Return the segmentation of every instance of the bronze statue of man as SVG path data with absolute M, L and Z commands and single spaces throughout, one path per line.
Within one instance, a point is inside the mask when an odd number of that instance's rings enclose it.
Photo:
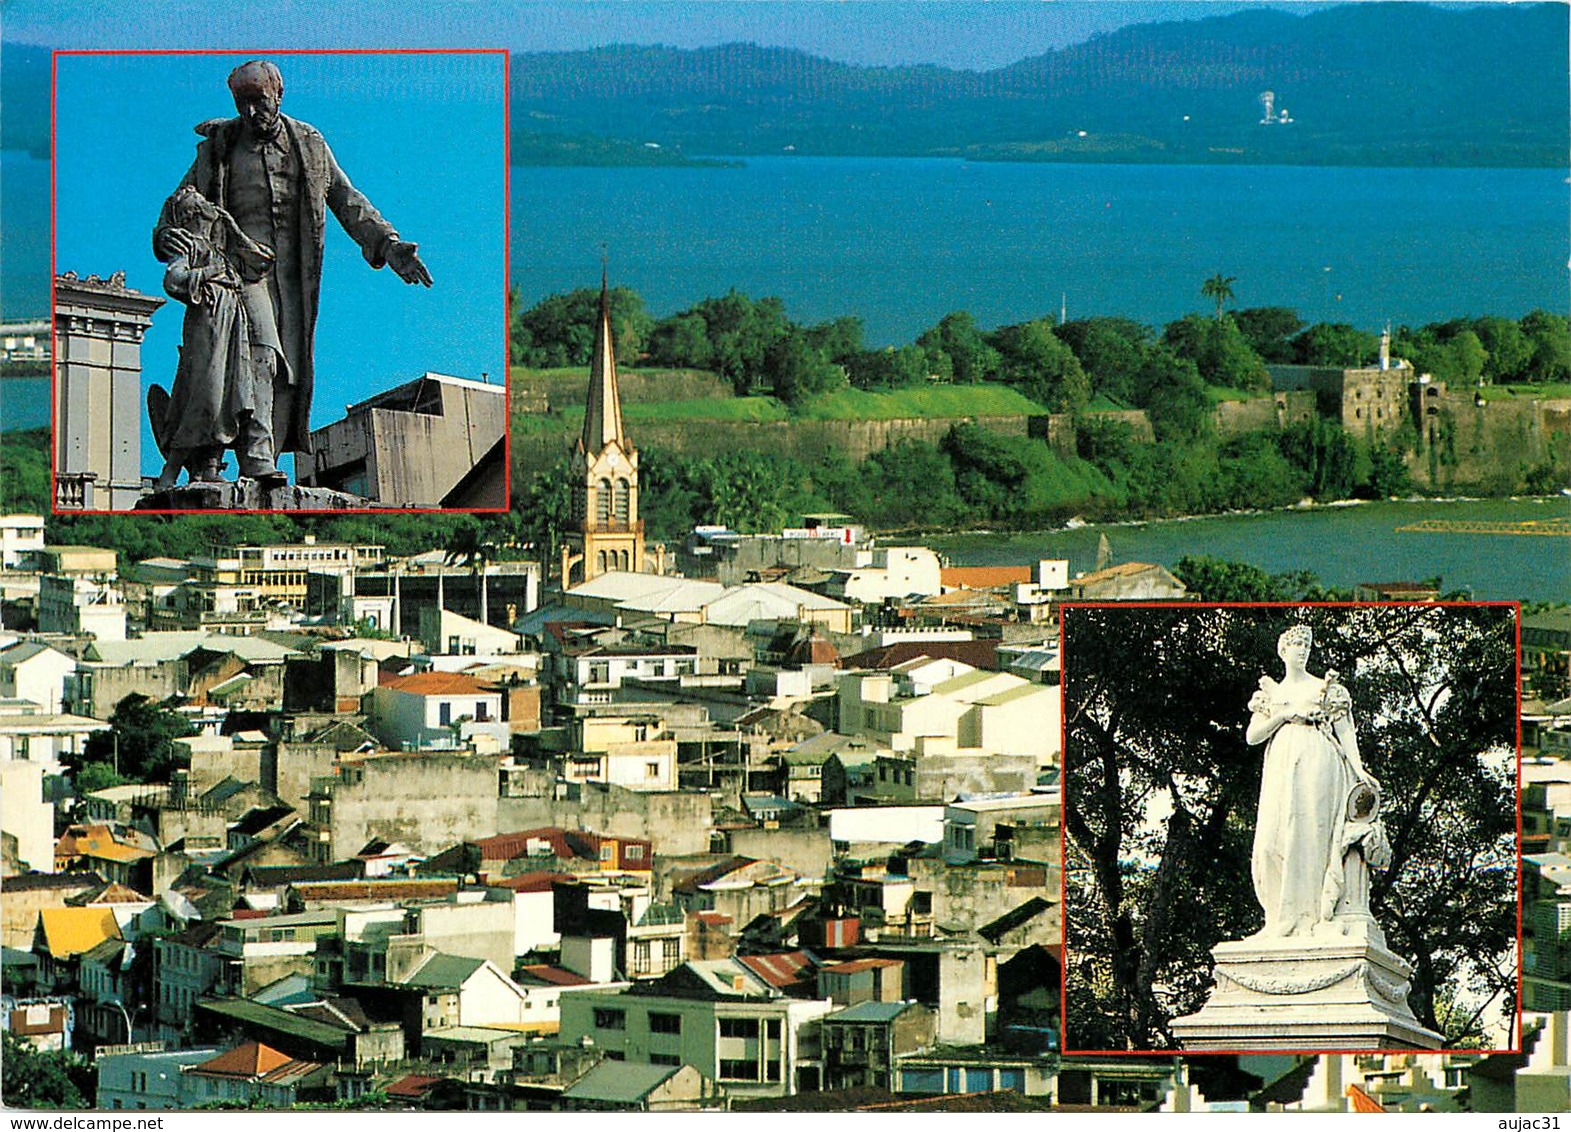
M 247 61 L 227 79 L 239 117 L 201 122 L 196 157 L 183 182 L 229 213 L 247 238 L 274 252 L 273 269 L 262 279 L 247 282 L 242 292 L 249 321 L 252 363 L 261 374 L 271 376 L 274 397 L 242 421 L 235 447 L 241 476 L 277 481 L 283 478 L 275 462 L 284 452 L 311 453 L 309 416 L 314 380 L 313 347 L 322 269 L 326 211 L 331 211 L 374 269 L 388 264 L 406 283 L 430 286 L 433 279 L 416 252 L 349 181 L 316 128 L 279 113 L 285 84 L 277 67 L 268 61 Z M 188 252 L 189 234 L 169 216 L 167 206 L 153 233 L 153 253 L 164 263 Z

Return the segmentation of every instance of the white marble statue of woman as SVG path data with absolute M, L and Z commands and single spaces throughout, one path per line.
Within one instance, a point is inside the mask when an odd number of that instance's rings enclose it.
M 1286 670 L 1280 682 L 1265 675 L 1249 704 L 1251 715 L 1245 737 L 1250 744 L 1266 743 L 1257 825 L 1252 856 L 1252 876 L 1256 894 L 1266 916 L 1261 936 L 1302 936 L 1346 932 L 1357 922 L 1378 939 L 1380 931 L 1368 913 L 1368 865 L 1384 866 L 1384 834 L 1379 821 L 1380 786 L 1362 765 L 1351 710 L 1351 696 L 1333 671 L 1319 678 L 1307 670 L 1313 634 L 1307 625 L 1294 625 L 1280 636 L 1277 649 Z

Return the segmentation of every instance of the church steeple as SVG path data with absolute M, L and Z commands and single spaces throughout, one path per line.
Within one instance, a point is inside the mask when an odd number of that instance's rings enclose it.
M 623 431 L 618 383 L 611 329 L 609 294 L 606 270 L 603 266 L 599 316 L 593 347 L 582 443 L 584 450 L 593 457 L 613 442 L 625 450 L 627 446 Z
M 608 279 L 603 265 L 599 315 L 591 359 L 584 428 L 573 455 L 572 517 L 575 528 L 565 532 L 561 573 L 564 590 L 576 581 L 588 581 L 609 571 L 642 572 L 647 568 L 642 523 L 639 513 L 639 453 L 624 433 L 611 327 Z

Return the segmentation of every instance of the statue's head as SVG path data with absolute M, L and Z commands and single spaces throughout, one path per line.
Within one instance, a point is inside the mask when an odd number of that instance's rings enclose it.
M 169 216 L 175 225 L 190 232 L 206 235 L 220 214 L 219 209 L 191 185 L 185 185 L 169 198 L 168 204 Z
M 284 89 L 281 73 L 273 63 L 265 60 L 251 60 L 235 69 L 228 78 L 228 84 L 235 101 L 237 111 L 249 130 L 260 136 L 269 137 L 276 133 L 279 125 L 279 110 Z
M 1290 652 L 1295 652 L 1307 659 L 1313 640 L 1312 631 L 1308 625 L 1299 624 L 1290 627 L 1281 634 L 1278 640 L 1277 649 L 1279 656 L 1286 660 Z

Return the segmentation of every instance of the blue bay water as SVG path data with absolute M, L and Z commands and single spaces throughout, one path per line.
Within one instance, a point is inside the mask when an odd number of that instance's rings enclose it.
M 1440 575 L 1447 590 L 1464 590 L 1477 600 L 1571 601 L 1571 537 L 1400 530 L 1431 519 L 1452 523 L 1521 522 L 1571 518 L 1571 498 L 1384 502 L 1134 524 L 1087 526 L 1075 530 L 957 535 L 926 541 L 958 565 L 1020 564 L 1043 558 L 1067 558 L 1072 573 L 1094 569 L 1100 535 L 1106 535 L 1115 562 L 1144 561 L 1173 567 L 1181 557 L 1205 555 L 1250 563 L 1271 573 L 1311 570 L 1325 584 L 1349 589 L 1361 582 L 1414 581 Z
M 853 313 L 863 318 L 872 344 L 905 343 L 950 310 L 969 309 L 986 327 L 1060 311 L 1061 297 L 1071 317 L 1117 313 L 1157 325 L 1206 306 L 1198 285 L 1217 271 L 1235 277 L 1236 306 L 1293 306 L 1306 321 L 1335 320 L 1373 329 L 1387 320 L 1412 324 L 1490 312 L 1517 317 L 1536 307 L 1571 310 L 1571 191 L 1563 171 L 1535 169 L 1401 169 L 976 163 L 944 159 L 750 158 L 742 168 L 514 168 L 512 175 L 512 280 L 527 305 L 552 292 L 594 285 L 604 244 L 615 283 L 639 290 L 657 316 L 733 289 L 784 298 L 792 318 L 812 322 Z M 46 311 L 49 262 L 49 163 L 6 151 L 0 181 L 0 221 L 5 237 L 0 317 L 24 319 Z
M 1199 295 L 1201 281 L 1218 272 L 1235 277 L 1236 306 L 1293 306 L 1306 321 L 1341 321 L 1374 330 L 1386 321 L 1415 324 L 1489 312 L 1517 318 L 1534 308 L 1570 310 L 1571 192 L 1563 170 L 1403 169 L 970 163 L 959 159 L 750 158 L 744 168 L 520 168 L 513 174 L 513 279 L 526 306 L 548 293 L 594 284 L 602 245 L 607 245 L 613 282 L 637 289 L 659 316 L 732 289 L 782 297 L 792 318 L 810 323 L 852 313 L 863 317 L 870 344 L 906 343 L 950 310 L 968 309 L 987 327 L 1049 314 L 1120 314 L 1157 326 L 1210 304 Z

